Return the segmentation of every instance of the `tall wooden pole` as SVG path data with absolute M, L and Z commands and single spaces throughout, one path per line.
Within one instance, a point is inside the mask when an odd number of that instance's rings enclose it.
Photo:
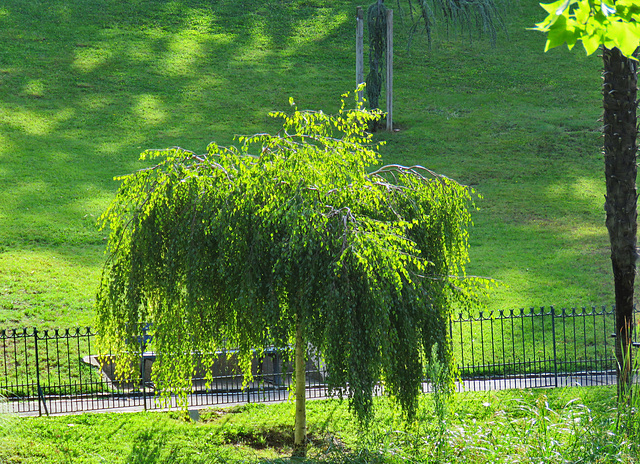
M 387 33 L 386 54 L 386 108 L 387 112 L 386 127 L 387 131 L 393 131 L 393 10 L 389 9 L 386 12 Z
M 364 82 L 364 44 L 363 46 L 364 29 L 363 10 L 361 6 L 358 6 L 356 10 L 356 89 Z M 359 106 L 361 106 L 363 102 L 363 92 L 361 90 L 357 92 Z

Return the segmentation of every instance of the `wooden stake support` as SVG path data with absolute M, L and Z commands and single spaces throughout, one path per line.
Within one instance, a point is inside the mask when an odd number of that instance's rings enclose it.
M 364 44 L 363 46 L 364 29 L 363 10 L 361 6 L 356 7 L 356 89 L 364 82 Z M 361 106 L 363 102 L 363 93 L 361 90 L 357 92 L 359 105 Z
M 393 10 L 389 9 L 386 12 L 387 16 L 386 20 L 387 26 L 386 60 L 386 107 L 387 111 L 386 126 L 386 131 L 393 131 Z

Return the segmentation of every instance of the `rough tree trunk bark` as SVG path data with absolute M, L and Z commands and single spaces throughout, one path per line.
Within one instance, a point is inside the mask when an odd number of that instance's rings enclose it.
M 305 355 L 305 345 L 303 340 L 301 323 L 298 321 L 296 324 L 295 359 L 295 392 L 296 406 L 293 455 L 299 457 L 306 457 L 306 383 L 305 372 L 306 368 Z
M 633 303 L 637 253 L 637 203 L 636 182 L 637 166 L 636 162 L 637 146 L 637 62 L 623 56 L 617 48 L 611 49 L 604 48 L 603 53 L 604 68 L 603 98 L 604 116 L 604 151 L 606 186 L 606 225 L 609 233 L 614 280 L 616 313 L 616 352 L 619 396 L 631 384 L 631 354 L 630 345 L 633 326 Z

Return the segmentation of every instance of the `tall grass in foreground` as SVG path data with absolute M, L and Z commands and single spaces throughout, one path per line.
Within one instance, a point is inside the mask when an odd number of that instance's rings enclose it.
M 349 413 L 346 403 L 335 400 L 309 402 L 309 422 L 310 452 L 307 461 L 290 459 L 292 440 L 289 425 L 293 404 L 261 405 L 257 404 L 200 411 L 201 420 L 194 424 L 176 413 L 94 414 L 36 418 L 15 417 L 11 419 L 11 437 L 0 427 L 0 462 L 95 463 L 208 463 L 247 462 L 278 463 L 309 462 L 334 463 L 590 463 L 631 463 L 640 461 L 640 418 L 638 414 L 638 385 L 634 386 L 636 398 L 630 408 L 618 408 L 615 387 L 599 387 L 455 394 L 447 400 L 433 395 L 423 395 L 419 420 L 407 426 L 387 398 L 377 398 L 377 414 L 368 431 L 358 430 L 358 424 Z
M 448 418 L 445 432 L 432 421 L 425 420 L 405 430 L 385 431 L 377 430 L 367 439 L 366 461 L 354 455 L 353 462 L 371 462 L 371 456 L 374 462 L 396 463 L 421 462 L 510 463 L 575 463 L 638 462 L 640 449 L 640 418 L 637 413 L 639 404 L 636 385 L 636 398 L 631 408 L 609 406 L 601 410 L 595 409 L 576 398 L 570 399 L 564 403 L 553 404 L 544 392 L 529 392 L 521 398 L 512 399 L 510 406 L 495 408 L 488 402 L 481 403 L 487 410 L 486 418 L 480 419 L 475 415 L 455 413 L 453 417 Z

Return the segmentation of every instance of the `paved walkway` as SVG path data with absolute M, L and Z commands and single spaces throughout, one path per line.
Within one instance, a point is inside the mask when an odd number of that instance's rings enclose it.
M 145 410 L 174 410 L 179 408 L 176 397 L 172 397 L 167 405 L 156 400 L 151 392 L 136 392 L 135 394 L 119 395 L 106 394 L 100 395 L 81 395 L 73 397 L 45 397 L 43 403 L 36 400 L 18 401 L 8 400 L 0 405 L 0 412 L 10 413 L 25 416 L 75 414 L 87 412 L 137 412 Z M 492 391 L 509 389 L 570 387 L 577 386 L 612 385 L 616 383 L 615 371 L 605 373 L 589 373 L 565 375 L 546 374 L 529 377 L 519 377 L 492 379 L 470 379 L 458 384 L 458 391 Z M 289 391 L 285 388 L 268 388 L 259 390 L 254 388 L 245 391 L 196 393 L 188 396 L 188 409 L 192 411 L 212 407 L 228 407 L 241 404 L 288 401 Z M 329 398 L 325 387 L 318 385 L 307 389 L 307 399 Z M 430 384 L 425 383 L 422 390 L 428 393 L 431 389 Z

